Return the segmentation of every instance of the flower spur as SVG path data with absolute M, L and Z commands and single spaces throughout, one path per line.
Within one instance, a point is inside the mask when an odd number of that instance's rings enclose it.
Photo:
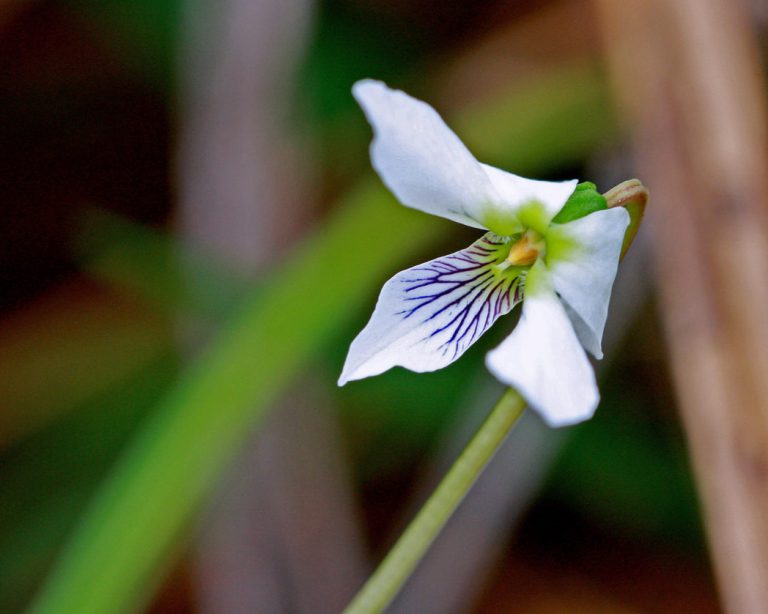
M 591 417 L 599 400 L 594 373 L 584 350 L 601 359 L 601 342 L 611 290 L 630 217 L 624 207 L 609 208 L 591 184 L 530 180 L 478 162 L 430 106 L 379 82 L 366 80 L 354 85 L 353 93 L 374 129 L 371 160 L 381 179 L 404 205 L 487 231 L 468 248 L 400 272 L 384 284 L 371 319 L 351 345 L 339 381 L 340 385 L 400 366 L 418 372 L 434 371 L 456 361 L 496 320 L 522 302 L 522 316 L 512 333 L 485 358 L 489 370 L 502 382 L 516 389 L 551 426 L 572 424 Z

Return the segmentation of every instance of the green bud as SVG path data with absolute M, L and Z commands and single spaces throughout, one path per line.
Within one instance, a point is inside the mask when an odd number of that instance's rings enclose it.
M 608 208 L 606 198 L 598 192 L 594 183 L 588 182 L 584 182 L 577 185 L 575 190 L 568 199 L 563 207 L 552 220 L 553 223 L 564 224 L 586 216 L 591 213 Z

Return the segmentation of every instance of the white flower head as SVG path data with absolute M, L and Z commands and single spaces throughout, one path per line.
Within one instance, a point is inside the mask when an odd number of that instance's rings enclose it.
M 577 181 L 554 182 L 526 179 L 478 162 L 432 107 L 378 81 L 366 80 L 356 83 L 352 91 L 374 129 L 370 158 L 381 179 L 404 205 L 488 231 L 468 248 L 398 273 L 384 285 L 370 321 L 352 343 L 338 384 L 375 375 L 398 365 L 417 372 L 435 371 L 455 361 L 501 316 L 509 313 L 518 302 L 523 301 L 522 316 L 514 331 L 486 357 L 487 367 L 500 381 L 515 388 L 552 427 L 584 421 L 592 415 L 599 400 L 594 374 L 583 348 L 598 358 L 602 357 L 601 344 L 610 294 L 629 217 L 624 208 L 603 209 L 563 224 L 553 221 L 577 188 Z

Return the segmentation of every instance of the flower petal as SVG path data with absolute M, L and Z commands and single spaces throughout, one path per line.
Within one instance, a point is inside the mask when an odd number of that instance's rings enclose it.
M 498 206 L 512 214 L 524 224 L 543 234 L 552 219 L 563 207 L 576 188 L 578 179 L 559 182 L 543 181 L 524 178 L 488 165 L 481 164 L 482 169 L 486 172 L 500 198 Z
M 624 235 L 630 219 L 625 209 L 619 207 L 596 212 L 566 224 L 553 224 L 548 232 L 548 254 L 547 263 L 553 277 L 554 288 L 565 303 L 576 333 L 583 346 L 597 358 L 602 358 L 601 341 L 606 321 L 611 291 L 616 274 Z
M 474 227 L 485 229 L 481 216 L 489 204 L 498 200 L 490 181 L 476 160 L 456 135 L 451 131 L 432 107 L 378 81 L 366 80 L 355 83 L 353 94 L 363 109 L 375 133 L 371 148 L 372 164 L 385 184 L 404 205 Z
M 516 328 L 501 344 L 486 356 L 486 366 L 502 382 L 515 388 L 550 426 L 563 426 L 582 421 L 591 417 L 599 401 L 599 395 L 593 370 L 577 338 L 566 313 L 551 285 L 552 281 L 543 263 L 539 261 L 531 269 L 526 280 L 526 294 L 521 318 Z
M 499 267 L 509 250 L 508 241 L 488 232 L 468 248 L 398 273 L 384 285 L 370 321 L 352 343 L 338 384 L 382 373 L 394 366 L 401 366 L 416 372 L 432 371 L 446 366 L 458 358 L 500 316 L 509 312 L 520 299 L 519 269 Z

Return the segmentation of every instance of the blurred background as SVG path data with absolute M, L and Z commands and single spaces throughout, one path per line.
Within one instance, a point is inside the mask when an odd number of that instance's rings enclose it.
M 49 612 L 338 612 L 356 591 L 463 446 L 502 390 L 483 367 L 483 355 L 511 329 L 514 317 L 494 329 L 451 368 L 420 376 L 400 369 L 338 389 L 335 384 L 348 344 L 370 315 L 381 282 L 404 267 L 465 246 L 477 233 L 399 208 L 373 174 L 366 151 L 372 134 L 349 91 L 356 79 L 375 77 L 433 104 L 481 161 L 537 178 L 592 180 L 603 190 L 636 175 L 652 190 L 647 222 L 621 268 L 606 336 L 606 358 L 598 365 L 603 401 L 593 421 L 554 431 L 526 414 L 390 610 L 404 613 L 717 612 L 756 612 L 747 596 L 768 569 L 756 562 L 757 577 L 727 577 L 739 537 L 718 532 L 732 510 L 766 510 L 758 500 L 731 506 L 740 475 L 765 485 L 765 395 L 734 398 L 713 375 L 725 369 L 701 357 L 760 365 L 764 299 L 764 89 L 761 64 L 768 12 L 762 2 L 533 0 L 476 2 L 341 0 L 9 0 L 0 8 L 0 612 L 24 611 L 45 589 Z M 750 451 L 749 471 L 717 464 L 734 449 Z M 749 287 L 749 315 L 729 299 Z M 722 422 L 744 415 L 730 440 Z M 705 492 L 703 514 L 693 474 Z

